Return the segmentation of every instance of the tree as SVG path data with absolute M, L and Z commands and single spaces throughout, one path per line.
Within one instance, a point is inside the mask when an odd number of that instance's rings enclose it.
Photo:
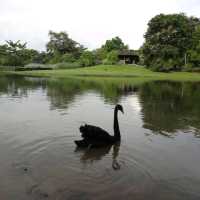
M 18 66 L 23 66 L 26 62 L 28 58 L 29 55 L 26 50 L 26 43 L 21 43 L 20 41 L 14 42 L 10 40 L 5 42 L 7 43 L 1 47 L 1 52 L 3 47 L 3 65 Z
M 199 18 L 189 17 L 181 13 L 182 14 L 171 14 L 167 15 L 161 14 L 156 16 L 149 21 L 148 25 L 148 29 L 145 35 L 145 42 L 142 48 L 144 57 L 144 62 L 147 67 L 151 67 L 159 71 L 166 70 L 166 71 L 183 67 L 184 65 L 184 57 L 188 50 L 192 48 L 192 36 L 196 26 L 200 23 Z
M 112 50 L 114 51 L 109 52 L 106 57 L 106 59 L 104 59 L 103 63 L 106 64 L 111 65 L 116 64 L 119 60 L 118 55 L 118 51 L 116 50 Z
M 36 52 L 38 53 L 34 55 L 32 59 L 33 64 L 34 63 L 38 63 L 43 64 L 48 63 L 51 57 L 50 54 L 47 53 L 43 51 L 41 52 Z
M 6 65 L 8 58 L 7 59 L 8 53 L 7 55 L 8 45 L 6 44 L 2 45 L 0 45 L 0 65 L 4 66 L 5 65 Z
M 188 60 L 187 66 L 190 67 L 194 68 L 199 67 L 200 67 L 200 25 L 196 26 L 194 33 L 193 31 L 192 40 L 192 48 L 187 52 Z
M 93 51 L 97 61 L 97 63 L 101 63 L 103 59 L 105 59 L 107 54 L 106 50 L 102 48 L 97 48 L 99 49 L 96 49 Z
M 115 37 L 109 40 L 106 40 L 105 44 L 100 47 L 102 48 L 97 49 L 94 51 L 97 62 L 98 63 L 110 64 L 113 63 L 113 64 L 116 63 L 116 59 L 118 62 L 118 53 L 119 51 L 128 49 L 128 45 L 125 45 L 122 40 L 122 39 L 118 37 Z
M 95 64 L 95 57 L 93 53 L 94 52 L 88 51 L 84 51 L 81 56 L 79 60 L 80 64 L 85 67 L 86 66 L 91 66 Z
M 71 53 L 64 53 L 66 54 L 62 55 L 62 62 L 66 62 L 71 63 L 75 62 L 76 60 L 75 56 Z
M 30 49 L 26 48 L 27 43 L 23 43 L 19 41 L 15 42 L 10 40 L 5 42 L 7 43 L 5 44 L 0 46 L 0 63 L 1 65 L 10 66 L 23 66 L 26 64 L 33 62 L 35 62 L 35 59 L 39 56 L 39 52 L 33 49 Z
M 103 44 L 101 48 L 105 50 L 107 53 L 112 51 L 115 50 L 121 50 L 128 49 L 128 45 L 125 45 L 122 40 L 122 39 L 117 36 L 118 37 L 113 38 L 110 40 L 106 40 L 106 43 L 104 45 Z
M 72 54 L 75 58 L 79 58 L 81 54 L 85 49 L 84 47 L 77 42 L 71 39 L 66 32 L 61 32 L 57 33 L 52 31 L 49 31 L 50 40 L 47 44 L 46 46 L 47 48 L 47 52 L 51 54 L 54 57 L 56 57 L 56 59 L 54 58 L 56 61 L 57 62 L 61 62 L 62 58 L 61 60 L 58 59 L 62 57 L 62 55 L 63 55 L 67 53 Z

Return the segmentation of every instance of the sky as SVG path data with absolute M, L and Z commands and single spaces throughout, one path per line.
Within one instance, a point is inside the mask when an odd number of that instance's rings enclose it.
M 39 50 L 45 50 L 45 44 L 49 41 L 48 33 L 50 29 L 56 32 L 62 31 L 66 31 L 72 39 L 82 44 L 89 49 L 99 48 L 108 39 L 118 36 L 132 49 L 137 49 L 145 42 L 143 37 L 147 29 L 147 24 L 150 19 L 156 15 L 161 13 L 170 14 L 183 12 L 189 16 L 195 16 L 200 18 L 200 0 L 0 0 L 0 44 L 3 44 L 5 40 L 20 40 L 23 42 L 27 42 L 27 47 Z

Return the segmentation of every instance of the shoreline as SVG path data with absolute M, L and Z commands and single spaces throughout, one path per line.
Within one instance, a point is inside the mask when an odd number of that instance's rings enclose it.
M 82 68 L 70 69 L 60 69 L 48 70 L 16 71 L 1 71 L 0 73 L 7 74 L 11 74 L 27 76 L 42 77 L 64 78 L 70 77 L 89 78 L 114 78 L 141 79 L 163 80 L 182 81 L 200 81 L 200 73 L 190 72 L 171 72 L 167 73 L 159 72 L 154 72 L 142 66 L 118 65 L 108 66 L 104 65 L 100 65 L 98 66 L 86 67 Z

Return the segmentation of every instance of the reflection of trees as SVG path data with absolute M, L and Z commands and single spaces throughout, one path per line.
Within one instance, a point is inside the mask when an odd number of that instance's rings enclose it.
M 70 103 L 74 101 L 75 95 L 80 94 L 81 91 L 79 85 L 76 84 L 73 80 L 69 81 L 68 79 L 61 79 L 57 80 L 50 80 L 48 81 L 47 94 L 48 98 L 50 101 L 51 105 L 51 109 L 57 109 L 57 108 L 61 109 L 67 108 Z
M 41 88 L 45 88 L 46 83 L 45 79 L 33 78 L 26 78 L 19 76 L 12 76 L 8 75 L 2 76 L 4 75 L 0 76 L 0 95 L 6 94 L 6 95 L 14 97 L 16 96 L 17 97 L 27 96 L 29 91 L 32 90 L 38 89 L 39 87 Z
M 140 89 L 140 97 L 142 108 L 143 117 L 144 123 L 144 127 L 150 129 L 155 132 L 166 134 L 172 133 L 178 130 L 187 130 L 190 126 L 198 130 L 200 127 L 200 91 L 200 84 L 189 82 L 185 83 L 175 82 L 160 82 L 150 82 L 143 85 Z M 195 133 L 198 134 L 198 131 Z
M 163 82 L 159 81 L 153 82 L 148 82 L 138 85 L 138 80 L 134 79 L 123 79 L 119 78 L 115 79 L 111 78 L 77 78 L 57 79 L 39 78 L 16 76 L 6 76 L 0 75 L 0 95 L 7 95 L 13 97 L 20 97 L 28 96 L 30 91 L 41 89 L 45 90 L 48 98 L 51 104 L 51 109 L 60 109 L 67 108 L 74 100 L 76 96 L 91 90 L 100 93 L 106 102 L 113 104 L 115 104 L 119 102 L 122 96 L 128 95 L 134 91 L 139 91 L 139 96 L 142 107 L 143 118 L 144 122 L 144 127 L 156 132 L 171 136 L 169 133 L 175 132 L 178 130 L 188 130 L 189 127 L 192 127 L 194 132 L 199 136 L 198 130 L 200 130 L 200 84 L 192 82 Z
M 47 90 L 47 96 L 51 104 L 51 109 L 67 108 L 70 103 L 74 101 L 76 95 L 79 95 L 85 92 L 90 91 L 94 91 L 100 93 L 106 102 L 113 104 L 115 104 L 119 102 L 122 96 L 127 95 L 131 92 L 136 91 L 138 88 L 135 83 L 132 83 L 132 80 L 117 79 L 103 78 L 105 79 L 99 78 L 83 78 L 85 79 L 77 78 L 56 79 L 40 78 L 29 77 L 15 76 L 0 76 L 0 94 L 6 94 L 12 96 L 27 96 L 30 90 L 35 90 L 41 88 Z
M 106 80 L 108 81 L 102 80 L 82 79 L 74 78 L 70 78 L 66 79 L 57 79 L 48 81 L 47 91 L 47 95 L 51 103 L 51 105 L 52 109 L 59 108 L 67 108 L 68 104 L 74 101 L 75 96 L 83 93 L 87 91 L 94 91 L 98 92 L 104 97 L 105 101 L 110 103 L 115 104 L 119 102 L 122 95 L 126 95 L 133 91 L 138 90 L 136 89 L 138 88 L 133 85 L 128 85 L 123 82 L 117 81 L 119 82 L 114 82 L 111 80 Z

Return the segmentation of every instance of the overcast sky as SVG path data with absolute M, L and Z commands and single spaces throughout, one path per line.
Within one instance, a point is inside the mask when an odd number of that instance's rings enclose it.
M 48 30 L 59 31 L 66 31 L 72 39 L 76 40 L 90 49 L 98 48 L 106 41 L 104 40 L 117 36 L 121 37 L 125 43 L 129 45 L 130 48 L 136 49 L 140 47 L 144 41 L 143 36 L 147 28 L 147 24 L 150 19 L 156 15 L 162 13 L 178 13 L 183 12 L 190 16 L 200 17 L 200 0 L 0 0 L 0 43 L 10 39 L 16 41 L 16 40 L 27 41 L 29 47 L 41 50 L 45 50 L 45 44 L 48 40 Z

